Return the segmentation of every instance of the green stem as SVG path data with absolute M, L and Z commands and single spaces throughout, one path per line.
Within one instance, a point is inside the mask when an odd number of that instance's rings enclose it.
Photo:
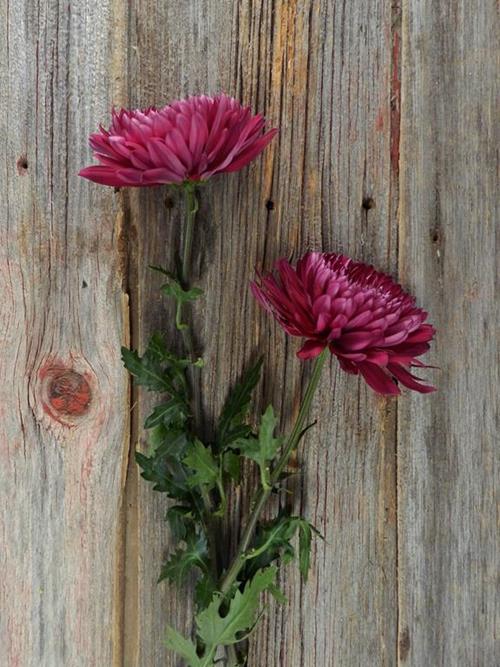
M 227 572 L 220 585 L 220 591 L 224 594 L 228 593 L 236 580 L 245 562 L 245 555 L 250 545 L 259 519 L 263 509 L 273 489 L 285 468 L 292 453 L 297 446 L 305 425 L 306 419 L 310 409 L 313 397 L 318 386 L 323 366 L 329 353 L 327 347 L 323 352 L 316 358 L 310 379 L 304 395 L 302 403 L 293 428 L 285 444 L 282 454 L 272 472 L 270 488 L 266 490 L 259 489 L 254 495 L 252 505 L 253 509 L 243 535 L 237 552 Z
M 180 280 L 181 284 L 185 288 L 189 287 L 195 220 L 199 205 L 196 193 L 196 187 L 192 182 L 187 182 L 184 186 L 186 214 L 182 245 L 183 247 Z M 201 426 L 201 403 L 200 388 L 198 368 L 192 365 L 190 369 L 190 374 L 191 388 L 193 399 L 193 414 L 195 430 Z M 195 356 L 194 343 L 191 330 L 191 322 L 184 326 L 181 330 L 186 351 L 193 362 L 195 361 Z M 183 302 L 179 301 L 177 305 L 176 322 L 183 322 Z
M 188 182 L 183 185 L 185 197 L 186 216 L 182 244 L 182 261 L 180 275 L 180 282 L 184 288 L 189 288 L 195 220 L 199 205 L 197 197 L 195 184 Z M 204 507 L 204 523 L 209 551 L 211 571 L 215 582 L 219 574 L 215 535 L 215 529 L 213 523 L 213 508 L 210 496 L 205 487 L 199 485 Z M 199 432 L 201 425 L 201 402 L 199 372 L 199 368 L 192 363 L 188 370 L 192 396 L 193 418 L 193 429 L 195 433 Z M 185 349 L 189 358 L 194 362 L 196 357 L 191 329 L 191 321 L 181 329 Z M 180 300 L 177 305 L 176 321 L 183 322 L 183 304 Z

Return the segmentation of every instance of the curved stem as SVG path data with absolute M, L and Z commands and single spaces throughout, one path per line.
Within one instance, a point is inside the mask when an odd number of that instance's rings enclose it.
M 224 595 L 230 590 L 242 568 L 245 562 L 245 556 L 254 534 L 261 513 L 271 493 L 272 489 L 278 481 L 293 451 L 297 446 L 304 428 L 306 419 L 309 412 L 312 400 L 320 380 L 321 372 L 329 352 L 327 347 L 323 352 L 316 358 L 310 379 L 304 395 L 302 403 L 293 428 L 287 440 L 281 456 L 272 471 L 270 489 L 266 490 L 258 489 L 254 495 L 252 504 L 253 509 L 243 535 L 237 552 L 227 572 L 220 585 L 220 590 Z

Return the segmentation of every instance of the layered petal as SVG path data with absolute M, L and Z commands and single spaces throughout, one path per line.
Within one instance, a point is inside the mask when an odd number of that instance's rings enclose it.
M 251 285 L 252 292 L 262 306 L 272 314 L 289 335 L 306 338 L 297 355 L 302 359 L 314 358 L 327 346 L 338 359 L 342 369 L 351 374 L 360 374 L 371 388 L 382 395 L 396 395 L 400 393 L 399 384 L 421 393 L 431 392 L 435 388 L 424 383 L 409 371 L 412 366 L 425 366 L 417 358 L 428 350 L 435 331 L 431 325 L 425 322 L 428 313 L 416 307 L 414 297 L 408 294 L 388 275 L 378 272 L 374 268 L 341 255 L 322 253 L 307 253 L 294 267 L 285 258 L 277 262 L 275 272 L 259 276 Z
M 252 115 L 251 110 L 227 95 L 222 94 L 214 97 L 196 96 L 174 102 L 160 109 L 153 107 L 142 110 L 125 110 L 113 111 L 111 125 L 108 130 L 100 127 L 98 132 L 91 135 L 89 141 L 99 165 L 85 168 L 79 172 L 82 177 L 104 185 L 141 187 L 167 183 L 180 184 L 186 181 L 198 182 L 203 181 L 218 173 L 232 172 L 242 169 L 260 154 L 276 134 L 276 129 L 265 130 L 266 121 L 261 114 Z

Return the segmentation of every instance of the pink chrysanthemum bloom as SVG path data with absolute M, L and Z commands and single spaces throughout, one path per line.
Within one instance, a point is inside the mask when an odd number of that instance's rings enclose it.
M 266 310 L 271 312 L 285 331 L 293 336 L 306 337 L 306 341 L 298 353 L 299 358 L 308 359 L 317 356 L 327 347 L 338 359 L 343 370 L 353 374 L 361 373 L 368 385 L 380 394 L 397 396 L 400 392 L 396 381 L 413 390 L 423 393 L 434 391 L 434 387 L 424 384 L 409 371 L 412 366 L 425 367 L 416 358 L 427 351 L 436 329 L 425 323 L 428 314 L 415 306 L 415 299 L 404 291 L 390 276 L 376 271 L 373 267 L 353 260 L 342 255 L 311 252 L 298 261 L 295 269 L 285 258 L 276 263 L 276 273 L 260 276 L 251 286 L 253 294 Z
M 197 96 L 174 102 L 160 109 L 128 110 L 113 111 L 112 123 L 108 132 L 101 126 L 99 132 L 91 135 L 89 142 L 100 165 L 87 167 L 80 171 L 80 176 L 104 185 L 115 186 L 150 186 L 164 184 L 181 184 L 186 181 L 201 182 L 218 173 L 237 171 L 244 167 L 263 151 L 276 133 L 276 128 L 263 133 L 266 121 L 262 115 L 253 115 L 249 107 L 242 107 L 238 101 L 224 94 L 215 97 Z

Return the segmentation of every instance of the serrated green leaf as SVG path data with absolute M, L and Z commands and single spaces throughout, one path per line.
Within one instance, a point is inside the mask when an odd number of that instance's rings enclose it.
M 312 526 L 306 521 L 300 519 L 299 528 L 299 568 L 303 578 L 307 581 L 310 565 L 310 558 L 312 535 Z
M 195 601 L 198 612 L 205 609 L 211 602 L 216 589 L 212 576 L 207 573 L 201 576 L 198 580 L 195 587 Z
M 195 518 L 192 510 L 189 506 L 176 505 L 168 508 L 166 515 L 166 519 L 169 525 L 173 538 L 177 541 L 186 540 L 187 536 L 193 534 L 195 530 Z
M 287 603 L 288 599 L 278 587 L 274 585 L 271 585 L 268 590 L 279 604 L 283 605 Z
M 170 391 L 170 382 L 164 376 L 161 368 L 159 364 L 145 357 L 139 357 L 138 352 L 122 347 L 122 360 L 125 367 L 136 379 L 136 383 L 144 386 L 151 390 L 162 392 Z
M 269 405 L 262 417 L 259 433 L 259 441 L 260 457 L 262 461 L 271 461 L 275 456 L 280 444 L 280 440 L 273 437 L 274 431 L 278 421 L 274 414 L 273 406 Z
M 168 626 L 166 633 L 166 646 L 171 650 L 175 652 L 185 659 L 190 667 L 203 667 L 200 659 L 197 654 L 196 647 L 192 642 L 184 637 L 170 626 Z
M 155 452 L 155 455 L 159 457 L 164 456 L 174 457 L 180 459 L 186 452 L 188 445 L 188 434 L 182 428 L 174 427 L 169 427 L 164 424 L 159 424 L 148 431 L 148 443 L 151 447 L 151 451 Z
M 191 469 L 192 472 L 188 479 L 188 485 L 192 487 L 200 485 L 204 485 L 210 489 L 215 487 L 219 479 L 219 464 L 213 456 L 210 449 L 203 444 L 200 440 L 196 439 L 188 446 L 187 455 L 183 460 L 184 465 Z
M 266 489 L 270 489 L 270 464 L 276 455 L 282 441 L 280 438 L 274 438 L 273 434 L 277 423 L 272 406 L 269 405 L 262 417 L 258 437 L 240 438 L 230 444 L 230 448 L 238 448 L 242 455 L 255 461 L 259 466 L 261 474 L 261 480 L 262 486 Z
M 249 369 L 245 372 L 239 383 L 232 389 L 226 401 L 219 420 L 216 440 L 219 448 L 223 450 L 232 442 L 237 438 L 246 437 L 251 432 L 251 428 L 245 422 L 249 409 L 252 393 L 259 380 L 263 361 L 263 358 L 259 358 L 257 362 Z
M 236 484 L 239 484 L 240 480 L 241 468 L 241 462 L 240 458 L 233 451 L 228 451 L 223 454 L 223 466 L 225 471 Z
M 266 566 L 278 559 L 284 564 L 291 562 L 295 557 L 296 553 L 291 541 L 297 532 L 299 537 L 298 559 L 300 572 L 306 581 L 310 566 L 310 552 L 313 533 L 320 535 L 318 531 L 307 521 L 299 517 L 290 516 L 282 514 L 275 519 L 265 524 L 259 524 L 252 548 L 245 555 L 247 562 L 245 569 L 245 576 L 252 576 L 253 572 Z
M 182 465 L 181 460 L 185 453 L 188 443 L 187 434 L 181 430 L 168 429 L 164 425 L 159 425 L 150 430 L 150 438 L 151 451 L 149 456 L 137 451 L 135 457 L 142 470 L 141 476 L 145 479 L 154 483 L 154 490 L 167 493 L 169 497 L 183 501 L 191 496 L 193 492 L 186 484 L 186 472 Z
M 272 521 L 266 524 L 259 526 L 255 541 L 255 545 L 245 555 L 246 560 L 251 560 L 259 557 L 265 554 L 270 562 L 276 558 L 284 552 L 293 557 L 294 550 L 290 543 L 297 529 L 299 519 L 285 515 L 281 515 Z
M 221 617 L 220 609 L 225 599 L 222 595 L 216 593 L 208 607 L 196 616 L 196 623 L 199 637 L 207 647 L 201 665 L 211 664 L 207 661 L 212 658 L 217 645 L 228 645 L 237 643 L 243 634 L 249 631 L 254 625 L 256 613 L 258 609 L 261 593 L 273 586 L 275 581 L 277 568 L 272 566 L 263 570 L 259 570 L 254 576 L 252 580 L 248 581 L 243 591 L 237 590 L 230 601 L 227 613 Z
M 176 398 L 172 398 L 167 402 L 156 406 L 151 414 L 146 419 L 144 423 L 144 428 L 149 429 L 161 424 L 168 426 L 172 424 L 180 425 L 186 421 L 188 412 L 186 404 Z
M 135 457 L 136 461 L 141 468 L 141 475 L 144 479 L 153 483 L 153 490 L 166 493 L 171 498 L 183 501 L 190 497 L 191 492 L 187 487 L 184 479 L 173 473 L 169 469 L 169 460 L 165 457 L 148 457 L 137 451 Z
M 152 391 L 165 392 L 181 401 L 187 402 L 186 395 L 186 382 L 184 371 L 192 362 L 188 359 L 180 358 L 167 350 L 163 338 L 158 334 L 153 334 L 142 357 L 135 351 L 122 347 L 122 359 L 125 366 L 134 377 L 137 384 L 142 385 Z
M 160 333 L 156 332 L 152 334 L 152 335 L 148 343 L 144 356 L 151 360 L 162 361 L 166 360 L 170 355 L 167 350 L 163 336 Z
M 188 576 L 194 567 L 206 573 L 208 567 L 207 562 L 208 558 L 207 549 L 207 545 L 205 536 L 200 534 L 187 537 L 186 548 L 178 548 L 170 557 L 167 562 L 163 565 L 158 582 L 167 579 L 178 584 L 182 584 Z

